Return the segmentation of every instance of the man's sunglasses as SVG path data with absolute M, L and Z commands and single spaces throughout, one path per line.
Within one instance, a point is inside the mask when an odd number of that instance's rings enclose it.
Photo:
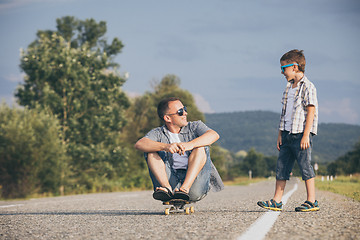
M 286 67 L 291 67 L 289 66 L 297 65 L 298 67 L 298 64 L 296 63 L 291 63 L 293 64 L 289 64 L 287 65 L 281 66 L 281 70 L 283 74 L 284 72 Z
M 178 114 L 179 116 L 183 116 L 185 111 L 186 113 L 187 111 L 187 109 L 185 105 L 184 107 L 180 109 L 175 113 L 171 114 L 166 114 L 169 115 L 173 115 Z

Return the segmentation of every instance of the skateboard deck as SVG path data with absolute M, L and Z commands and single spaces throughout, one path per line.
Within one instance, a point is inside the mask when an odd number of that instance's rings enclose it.
M 184 206 L 187 204 L 191 204 L 191 202 L 189 201 L 184 200 L 180 199 L 173 199 L 168 201 L 163 202 L 163 205 L 166 205 L 171 206 L 165 209 L 165 215 L 168 215 L 176 213 L 185 213 L 186 215 L 190 215 L 190 214 L 195 212 L 195 210 L 194 206 L 186 207 Z

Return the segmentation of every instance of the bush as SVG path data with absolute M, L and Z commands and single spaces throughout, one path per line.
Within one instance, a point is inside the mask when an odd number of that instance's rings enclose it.
M 7 105 L 3 104 L 0 108 L 0 181 L 1 189 L 0 196 L 4 198 L 23 198 L 35 192 L 40 193 L 52 192 L 56 194 L 60 193 L 65 175 L 66 163 L 66 157 L 65 146 L 60 139 L 59 132 L 60 128 L 57 119 L 49 114 L 43 111 L 23 109 L 10 109 Z

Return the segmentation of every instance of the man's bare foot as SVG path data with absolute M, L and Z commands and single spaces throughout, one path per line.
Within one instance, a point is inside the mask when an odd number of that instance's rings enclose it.
M 159 189 L 163 191 L 168 192 L 170 191 L 170 193 L 173 193 L 172 189 L 169 185 L 169 187 L 157 187 L 156 190 L 158 190 Z
M 189 192 L 190 191 L 184 188 L 180 187 L 180 189 L 177 188 L 173 191 L 175 192 L 179 192 L 180 191 L 188 194 Z
M 184 200 L 189 201 L 190 197 L 187 190 L 183 188 L 180 187 L 180 189 L 175 188 L 177 189 L 175 189 L 173 199 L 180 199 Z

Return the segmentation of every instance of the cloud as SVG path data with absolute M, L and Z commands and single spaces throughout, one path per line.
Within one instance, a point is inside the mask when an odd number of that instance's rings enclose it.
M 6 81 L 8 81 L 14 83 L 18 83 L 23 81 L 25 74 L 21 73 L 23 74 L 11 74 L 7 75 L 4 77 Z
M 43 1 L 44 0 L 5 0 L 0 2 L 0 11 L 5 10 L 11 9 L 31 4 L 31 3 Z
M 142 95 L 141 93 L 129 91 L 125 91 L 128 97 L 130 98 L 134 98 L 138 97 Z
M 24 6 L 33 4 L 34 3 L 50 2 L 54 2 L 55 3 L 60 1 L 58 0 L 2 0 L 0 3 L 0 12 Z M 61 0 L 64 1 L 70 1 L 68 0 Z
M 198 52 L 201 48 L 196 42 L 191 39 L 187 38 L 183 38 L 179 36 L 166 36 L 157 43 L 158 50 L 157 51 L 157 56 L 164 58 L 182 62 L 188 62 L 194 60 L 199 54 Z
M 206 113 L 213 113 L 215 112 L 211 107 L 209 103 L 210 102 L 208 102 L 199 94 L 196 93 L 194 94 L 193 95 L 195 99 L 196 106 L 198 107 L 201 112 Z
M 325 120 L 328 119 L 336 120 L 336 122 L 342 122 L 350 124 L 359 124 L 359 114 L 357 110 L 352 106 L 352 102 L 350 98 L 344 98 L 339 101 L 327 101 L 323 103 L 319 107 L 319 112 L 320 121 L 323 122 L 330 122 Z
M 12 95 L 9 95 L 3 94 L 1 95 L 0 96 L 0 102 L 1 104 L 5 103 L 9 106 L 15 107 L 19 107 L 19 106 L 16 101 L 18 100 Z

